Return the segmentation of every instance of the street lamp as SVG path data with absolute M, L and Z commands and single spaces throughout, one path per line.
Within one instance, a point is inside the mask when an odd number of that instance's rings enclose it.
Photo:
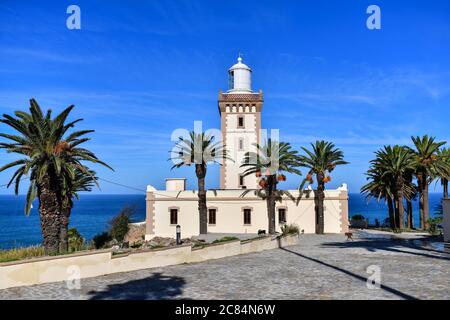
M 176 244 L 179 245 L 181 244 L 181 227 L 182 226 L 178 225 L 176 227 Z

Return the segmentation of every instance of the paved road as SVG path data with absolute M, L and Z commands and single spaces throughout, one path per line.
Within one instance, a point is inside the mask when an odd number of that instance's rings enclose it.
M 410 241 L 383 239 L 371 237 L 366 239 L 360 238 L 354 241 L 346 241 L 342 235 L 301 235 L 301 245 L 232 257 L 194 264 L 188 264 L 116 274 L 81 280 L 81 290 L 68 290 L 65 283 L 57 283 L 0 290 L 0 299 L 414 299 L 450 299 L 450 252 L 443 252 L 438 248 Z M 370 275 L 366 272 L 369 266 L 379 267 L 381 272 L 381 289 L 367 289 L 366 280 Z

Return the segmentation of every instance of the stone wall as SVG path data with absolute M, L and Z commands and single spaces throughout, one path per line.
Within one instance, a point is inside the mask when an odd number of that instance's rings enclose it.
M 192 248 L 191 245 L 186 245 L 150 250 L 134 251 L 124 254 L 113 256 L 110 250 L 100 250 L 88 252 L 84 252 L 63 256 L 38 258 L 16 262 L 0 263 L 0 289 L 71 280 L 78 275 L 80 279 L 115 273 L 186 263 L 191 263 L 260 251 L 298 244 L 299 236 L 291 235 L 279 238 L 266 237 L 242 242 L 234 241 L 209 245 L 203 248 Z

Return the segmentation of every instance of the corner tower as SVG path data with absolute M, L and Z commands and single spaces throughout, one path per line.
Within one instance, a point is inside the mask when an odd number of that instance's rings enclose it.
M 228 79 L 229 87 L 226 93 L 219 92 L 218 102 L 221 119 L 221 130 L 224 143 L 229 153 L 230 158 L 235 161 L 225 160 L 220 170 L 220 189 L 256 189 L 258 186 L 258 179 L 254 176 L 250 175 L 244 178 L 242 174 L 245 169 L 240 167 L 243 161 L 245 153 L 251 151 L 256 152 L 255 142 L 259 144 L 261 124 L 261 114 L 263 103 L 263 95 L 261 90 L 256 93 L 252 91 L 251 82 L 251 78 L 252 70 L 242 62 L 242 58 L 238 57 L 238 62 L 229 69 L 228 74 Z

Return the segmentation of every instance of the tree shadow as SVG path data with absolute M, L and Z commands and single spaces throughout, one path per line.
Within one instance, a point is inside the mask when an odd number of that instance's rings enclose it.
M 303 254 L 281 247 L 280 249 L 285 251 L 296 255 L 303 258 L 317 263 L 348 275 L 353 277 L 367 284 L 368 278 L 359 275 L 352 272 L 330 264 L 315 258 L 309 257 Z M 403 299 L 410 300 L 419 300 L 415 297 L 402 292 L 394 288 L 387 286 L 383 284 L 380 284 L 380 288 L 397 296 Z
M 414 255 L 429 258 L 444 260 L 450 261 L 449 252 L 441 251 L 430 248 L 423 247 L 420 243 L 424 243 L 420 240 L 408 240 L 398 239 L 394 240 L 390 239 L 382 239 L 362 240 L 358 240 L 353 241 L 339 242 L 323 243 L 322 246 L 330 247 L 345 248 L 363 248 L 371 252 L 375 252 L 379 250 L 401 253 Z M 410 251 L 406 250 L 402 250 L 402 248 L 407 249 L 419 250 L 424 252 Z
M 182 288 L 185 286 L 186 282 L 183 277 L 170 276 L 166 276 L 161 273 L 155 273 L 150 276 L 142 279 L 134 280 L 122 283 L 108 285 L 107 289 L 100 291 L 91 291 L 87 294 L 92 295 L 89 300 L 98 300 L 109 299 L 113 300 L 117 299 L 126 300 L 156 300 L 173 299 L 182 294 Z

